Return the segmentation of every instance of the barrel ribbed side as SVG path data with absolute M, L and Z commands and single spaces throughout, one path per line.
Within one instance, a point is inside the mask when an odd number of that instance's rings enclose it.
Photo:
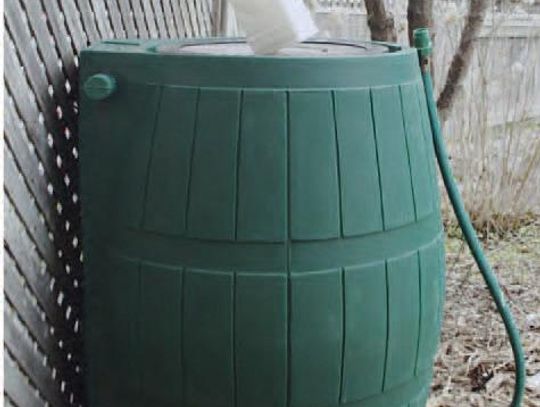
M 166 87 L 162 90 L 159 110 L 156 115 L 152 140 L 152 155 L 148 163 L 144 212 L 142 225 L 145 230 L 177 235 L 184 235 L 186 231 L 186 215 L 187 211 L 189 187 L 191 179 L 191 165 L 193 153 L 193 142 L 199 98 L 199 90 L 191 88 L 182 88 Z
M 147 135 L 151 144 L 151 156 L 147 157 L 148 169 L 145 200 L 143 228 L 153 232 L 203 239 L 235 241 L 277 241 L 327 239 L 362 235 L 407 225 L 432 214 L 437 208 L 434 187 L 434 173 L 430 146 L 423 127 L 423 113 L 418 94 L 419 82 L 400 86 L 332 91 L 300 91 L 163 88 L 157 109 L 153 134 Z M 290 213 L 291 225 L 286 225 L 285 213 Z
M 303 407 L 357 406 L 423 407 L 441 320 L 444 268 L 437 188 L 419 81 L 399 85 L 344 89 L 252 89 L 135 85 L 125 95 L 145 94 L 147 110 L 135 109 L 142 96 L 127 104 L 133 111 L 127 133 L 111 118 L 100 125 L 102 148 L 112 147 L 99 163 L 96 146 L 86 151 L 97 154 L 86 158 L 102 182 L 116 184 L 115 192 L 100 185 L 86 191 L 91 240 L 88 319 L 93 328 L 87 333 L 93 394 L 98 406 Z M 114 107 L 114 115 L 125 116 L 130 112 Z M 100 165 L 115 169 L 105 174 Z
M 159 405 L 244 406 L 312 406 L 347 405 L 376 406 L 384 400 L 396 406 L 404 393 L 412 398 L 427 381 L 437 343 L 441 309 L 440 266 L 441 237 L 414 252 L 368 264 L 352 265 L 339 269 L 292 273 L 290 277 L 283 273 L 240 272 L 221 270 L 184 269 L 132 259 L 113 259 L 102 267 L 103 277 L 93 290 L 96 295 L 92 321 L 101 323 L 93 333 L 91 346 L 96 354 L 90 366 L 99 379 L 95 389 L 105 404 L 122 405 L 128 399 L 133 406 Z

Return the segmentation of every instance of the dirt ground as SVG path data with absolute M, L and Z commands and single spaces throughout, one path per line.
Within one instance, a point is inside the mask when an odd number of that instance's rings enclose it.
M 508 407 L 510 403 L 514 377 L 513 359 L 501 320 L 467 248 L 458 236 L 447 239 L 447 281 L 445 315 L 440 349 L 437 357 L 431 397 L 427 407 Z M 527 361 L 527 389 L 524 407 L 540 407 L 540 219 L 503 238 L 487 238 L 486 243 L 488 256 L 498 276 L 522 334 Z

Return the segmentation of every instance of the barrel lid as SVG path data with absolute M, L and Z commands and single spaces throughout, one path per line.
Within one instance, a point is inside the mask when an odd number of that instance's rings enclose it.
M 282 49 L 271 56 L 298 57 L 335 57 L 354 56 L 370 54 L 371 55 L 392 52 L 389 45 L 377 43 L 365 43 L 359 42 L 355 43 L 339 42 L 319 40 L 320 41 L 310 41 L 289 46 Z M 233 42 L 228 41 L 226 42 L 204 43 L 184 43 L 166 44 L 156 47 L 155 52 L 170 54 L 188 54 L 234 56 L 250 56 L 255 55 L 253 51 L 247 43 L 242 41 Z
M 109 40 L 98 43 L 82 51 L 81 63 L 83 78 L 102 72 L 113 74 L 121 81 L 148 83 L 164 83 L 173 86 L 214 87 L 222 88 L 301 89 L 305 90 L 351 88 L 396 85 L 420 80 L 420 71 L 416 49 L 395 44 L 336 39 L 315 39 L 286 48 L 278 54 L 266 55 L 254 55 L 243 38 L 198 38 L 194 39 L 144 40 Z

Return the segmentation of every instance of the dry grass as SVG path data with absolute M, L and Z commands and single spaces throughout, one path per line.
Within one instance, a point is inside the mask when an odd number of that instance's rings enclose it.
M 487 253 L 502 285 L 518 324 L 526 351 L 529 387 L 526 394 L 525 407 L 540 407 L 540 216 L 540 121 L 534 108 L 539 96 L 540 49 L 538 36 L 514 39 L 502 39 L 497 35 L 507 17 L 501 16 L 493 23 L 491 36 L 478 40 L 471 70 L 463 84 L 451 117 L 445 128 L 445 136 L 458 182 L 472 219 L 487 245 Z M 446 229 L 451 236 L 447 242 L 447 298 L 442 340 L 436 364 L 432 396 L 428 407 L 480 406 L 509 407 L 514 377 L 513 360 L 510 347 L 500 318 L 475 265 L 455 226 Z M 439 52 L 436 62 L 439 68 L 439 84 L 447 60 L 457 42 L 461 15 L 449 20 L 439 15 L 437 37 Z M 446 218 L 451 217 L 448 201 L 444 200 L 443 211 Z
M 471 257 L 461 239 L 455 236 L 447 239 L 447 294 L 442 339 L 435 367 L 435 373 L 429 407 L 481 406 L 498 407 L 508 407 L 510 403 L 514 372 L 512 354 L 499 316 Z M 527 356 L 528 389 L 523 407 L 540 407 L 540 218 L 536 221 L 505 235 L 504 240 L 494 236 L 486 240 L 488 257 L 498 275 L 520 329 Z M 452 228 L 448 234 L 457 234 Z
M 538 110 L 540 94 L 540 43 L 538 19 L 528 15 L 495 13 L 488 16 L 488 23 L 481 38 L 476 40 L 474 55 L 469 72 L 461 86 L 455 101 L 454 108 L 444 130 L 456 177 L 468 209 L 477 228 L 501 233 L 520 225 L 534 214 L 540 215 L 540 119 Z M 438 10 L 435 65 L 436 69 L 436 81 L 440 86 L 443 82 L 443 73 L 459 37 L 459 29 L 462 23 L 462 14 L 446 16 L 443 10 Z M 442 209 L 448 210 L 447 204 Z

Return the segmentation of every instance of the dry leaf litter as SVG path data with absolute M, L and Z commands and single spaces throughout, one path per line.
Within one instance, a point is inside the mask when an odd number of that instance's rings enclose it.
M 447 239 L 447 270 L 446 299 L 442 338 L 436 362 L 432 391 L 427 407 L 509 407 L 513 388 L 514 368 L 512 353 L 499 315 L 467 248 L 458 235 Z M 503 288 L 522 335 L 527 361 L 527 386 L 524 407 L 540 407 L 540 220 L 536 221 L 502 237 L 488 238 L 484 241 L 486 252 Z

